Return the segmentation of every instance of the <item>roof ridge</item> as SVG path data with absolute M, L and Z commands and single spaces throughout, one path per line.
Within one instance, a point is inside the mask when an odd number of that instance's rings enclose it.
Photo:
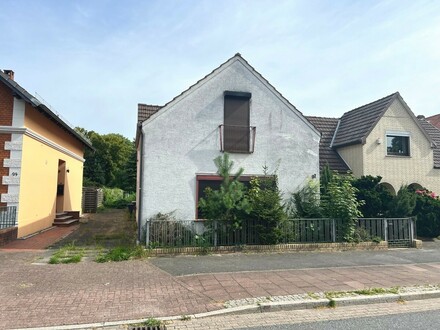
M 391 94 L 376 100 L 365 104 L 361 106 L 355 108 L 344 113 L 343 116 L 347 114 L 355 111 L 361 108 L 368 106 L 372 104 L 380 101 L 390 97 L 394 97 L 391 99 L 393 99 L 399 95 L 401 94 L 398 91 Z M 390 100 L 389 104 L 391 102 Z

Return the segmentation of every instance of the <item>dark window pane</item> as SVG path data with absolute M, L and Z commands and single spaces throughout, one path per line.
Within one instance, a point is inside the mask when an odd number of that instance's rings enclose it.
M 390 155 L 408 156 L 410 155 L 409 144 L 409 137 L 405 136 L 399 136 L 387 135 L 387 154 Z
M 250 148 L 249 105 L 249 98 L 225 95 L 224 104 L 224 151 L 231 152 L 249 152 Z

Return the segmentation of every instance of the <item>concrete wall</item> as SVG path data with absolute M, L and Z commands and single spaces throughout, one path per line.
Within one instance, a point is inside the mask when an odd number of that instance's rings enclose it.
M 281 98 L 266 82 L 251 72 L 248 66 L 239 60 L 232 60 L 226 64 L 143 123 L 144 145 L 143 168 L 144 180 L 142 208 L 143 217 L 142 221 L 158 213 L 175 211 L 175 215 L 180 219 L 194 219 L 196 212 L 196 174 L 215 174 L 217 170 L 212 160 L 221 154 L 220 147 L 219 125 L 223 123 L 224 99 L 223 92 L 227 90 L 253 93 L 250 102 L 250 126 L 256 126 L 255 152 L 251 154 L 231 154 L 231 158 L 235 163 L 235 170 L 243 166 L 246 175 L 263 175 L 263 166 L 267 165 L 270 171 L 276 171 L 279 177 L 279 185 L 286 198 L 290 192 L 294 191 L 304 184 L 307 178 L 313 175 L 319 176 L 319 135 L 304 118 Z
M 382 181 L 391 184 L 396 191 L 404 184 L 408 184 L 417 183 L 435 192 L 440 192 L 440 169 L 433 169 L 433 152 L 429 141 L 401 102 L 397 99 L 392 104 L 380 120 L 366 139 L 366 143 L 363 147 L 364 169 L 364 175 L 382 176 Z M 387 156 L 386 136 L 387 132 L 405 132 L 410 134 L 410 156 Z M 382 144 L 376 143 L 379 138 Z

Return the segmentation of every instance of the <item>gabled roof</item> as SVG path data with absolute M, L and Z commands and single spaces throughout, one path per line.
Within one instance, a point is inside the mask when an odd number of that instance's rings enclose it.
M 397 92 L 385 97 L 347 112 L 341 117 L 339 125 L 335 133 L 335 137 L 333 142 L 332 147 L 339 147 L 356 144 L 361 144 L 365 143 L 365 139 L 395 99 L 400 95 Z
M 417 118 L 423 128 L 428 134 L 431 138 L 435 145 L 433 148 L 434 162 L 434 168 L 440 168 L 440 130 L 436 127 L 432 125 L 429 121 L 422 116 L 418 116 Z
M 426 118 L 427 121 L 432 125 L 438 128 L 440 128 L 440 114 L 436 114 L 438 115 L 434 115 Z
M 50 110 L 47 106 L 42 103 L 36 98 L 8 76 L 0 70 L 0 82 L 3 82 L 6 86 L 10 88 L 15 96 L 22 99 L 30 104 L 39 111 L 62 128 L 81 142 L 86 146 L 92 149 L 94 149 L 90 141 L 82 135 L 76 131 L 66 123 L 58 116 Z
M 319 136 L 319 131 L 312 125 L 296 107 L 292 104 L 278 91 L 257 71 L 241 56 L 241 54 L 237 53 L 232 57 L 201 79 L 160 108 L 159 111 L 151 115 L 145 120 L 141 123 L 144 125 L 149 122 L 153 120 L 162 113 L 168 110 L 171 106 L 191 93 L 198 88 L 207 81 L 208 81 L 218 73 L 222 71 L 231 65 L 235 62 L 238 61 L 251 72 L 274 94 L 288 107 L 308 126 Z
M 319 157 L 320 171 L 328 164 L 331 170 L 337 171 L 341 173 L 345 173 L 350 170 L 349 166 L 348 166 L 336 151 L 330 147 L 333 137 L 336 128 L 339 120 L 338 118 L 332 118 L 309 116 L 305 117 L 314 125 L 317 130 L 321 132 L 321 136 L 319 148 Z

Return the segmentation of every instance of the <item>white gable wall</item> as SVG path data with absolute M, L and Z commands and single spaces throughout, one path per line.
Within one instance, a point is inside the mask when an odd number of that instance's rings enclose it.
M 230 154 L 236 169 L 243 166 L 245 175 L 263 174 L 263 165 L 267 165 L 270 171 L 277 171 L 280 188 L 287 198 L 288 194 L 304 184 L 307 178 L 313 175 L 319 176 L 319 134 L 306 122 L 302 116 L 292 109 L 240 61 L 240 59 L 226 65 L 190 90 L 164 108 L 144 123 L 142 129 L 144 136 L 143 174 L 144 182 L 142 208 L 142 223 L 155 214 L 175 211 L 175 216 L 179 219 L 194 219 L 196 212 L 196 174 L 215 174 L 217 170 L 212 160 L 221 154 L 220 145 L 219 125 L 223 124 L 224 91 L 251 92 L 252 96 L 250 102 L 250 126 L 256 126 L 255 150 L 253 154 Z

